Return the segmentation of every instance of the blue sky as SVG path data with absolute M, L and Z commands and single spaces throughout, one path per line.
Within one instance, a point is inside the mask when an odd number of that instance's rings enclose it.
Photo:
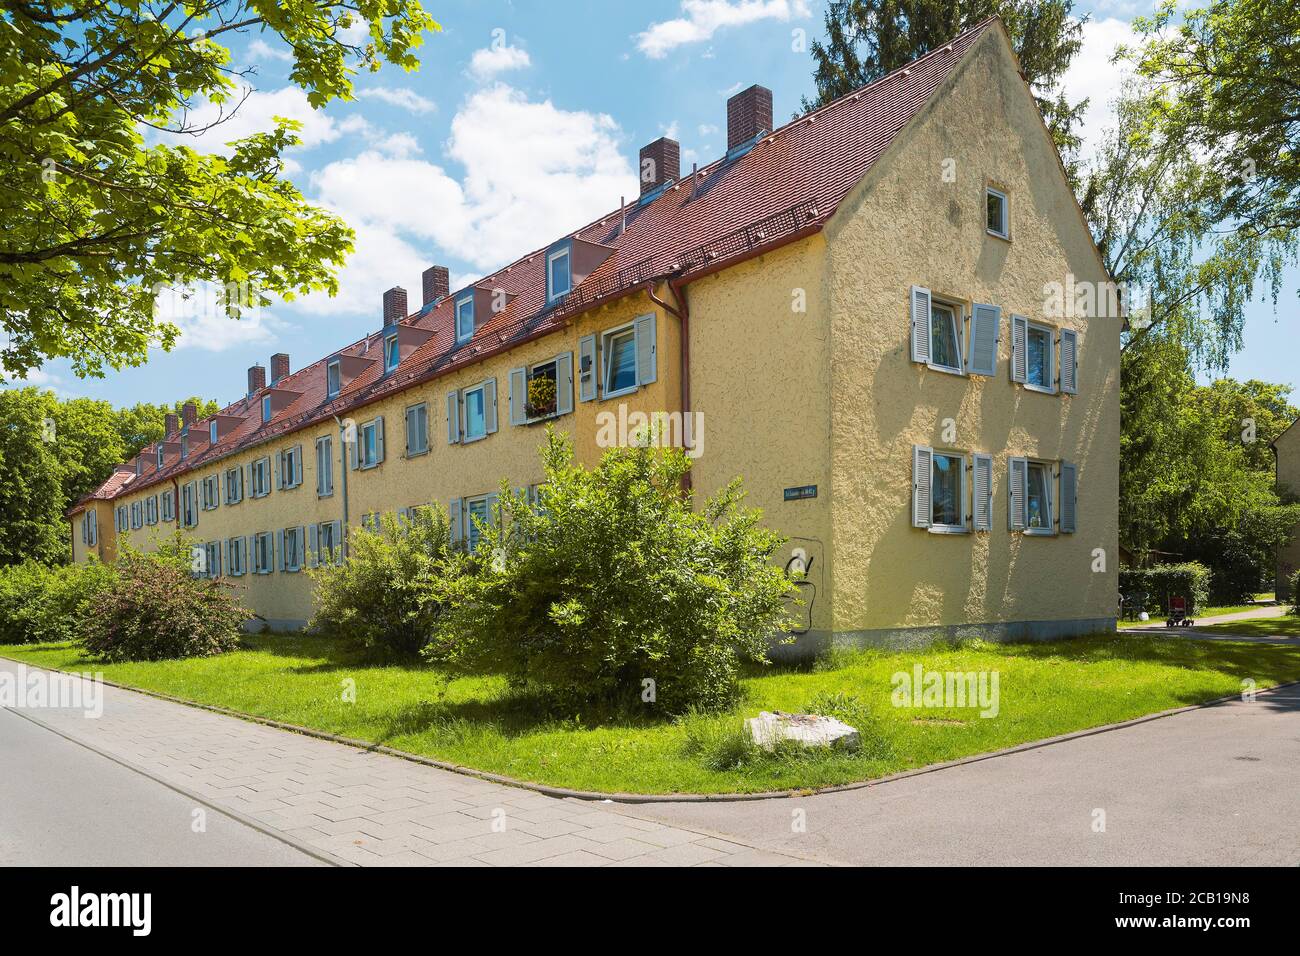
M 420 71 L 408 74 L 393 68 L 356 78 L 357 100 L 313 112 L 287 78 L 287 57 L 272 37 L 248 35 L 231 42 L 237 58 L 257 66 L 256 89 L 234 118 L 192 146 L 214 150 L 285 115 L 304 121 L 303 145 L 291 152 L 289 173 L 307 197 L 340 213 L 357 232 L 357 250 L 340 275 L 340 294 L 278 304 L 239 324 L 188 305 L 177 312 L 183 339 L 172 353 L 154 352 L 147 366 L 111 374 L 103 380 L 76 380 L 65 362 L 51 363 L 30 379 L 66 395 L 85 395 L 124 404 L 168 400 L 195 393 L 227 403 L 243 393 L 246 367 L 284 350 L 297 368 L 379 326 L 382 290 L 401 284 L 418 304 L 422 269 L 436 262 L 450 267 L 453 289 L 610 210 L 637 191 L 635 165 L 638 148 L 665 133 L 681 141 L 683 167 L 710 161 L 725 149 L 725 99 L 755 81 L 773 89 L 776 122 L 787 120 L 813 88 L 807 44 L 820 35 L 824 2 L 809 0 L 645 0 L 637 3 L 423 0 L 443 30 L 426 38 Z M 1114 45 L 1130 37 L 1128 22 L 1151 4 L 1104 0 L 1079 6 L 1092 16 L 1084 49 L 1065 81 L 1069 98 L 1093 97 L 1087 132 L 1095 135 L 1103 126 L 1120 74 L 1107 62 Z M 1267 300 L 1251 304 L 1244 351 L 1232 362 L 1231 375 L 1295 383 L 1297 271 L 1291 270 L 1277 315 Z

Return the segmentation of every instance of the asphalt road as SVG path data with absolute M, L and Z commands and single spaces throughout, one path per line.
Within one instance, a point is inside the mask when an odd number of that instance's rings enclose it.
M 1300 864 L 1300 686 L 1260 693 L 1254 703 L 1232 702 L 850 791 L 787 799 L 740 802 L 652 804 L 625 808 L 625 813 L 682 827 L 691 827 L 833 862 L 868 865 L 1274 865 L 1294 867 Z
M 0 866 L 284 866 L 325 865 L 316 858 L 183 795 L 147 777 L 5 709 L 0 709 Z M 203 832 L 195 832 L 196 811 L 202 811 Z

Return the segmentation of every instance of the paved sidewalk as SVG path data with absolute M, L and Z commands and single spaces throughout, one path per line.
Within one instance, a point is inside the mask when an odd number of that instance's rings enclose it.
M 551 797 L 186 706 L 113 687 L 104 687 L 104 714 L 96 720 L 63 708 L 15 709 L 16 713 L 293 843 L 313 850 L 331 862 L 385 866 L 474 865 L 616 866 L 625 865 L 813 865 L 800 851 L 769 852 L 750 842 L 719 839 L 708 832 L 627 816 L 612 805 Z M 0 668 L 25 682 L 27 666 L 0 658 Z
M 1277 644 L 1300 644 L 1300 639 L 1285 635 L 1264 636 L 1202 630 L 1202 627 L 1248 620 L 1263 620 L 1281 618 L 1289 613 L 1289 607 L 1280 605 L 1259 608 L 1246 611 L 1200 618 L 1193 616 L 1194 626 L 1171 628 L 1166 626 L 1163 619 L 1154 619 L 1149 623 L 1142 626 L 1121 629 L 1120 633 L 1159 634 L 1174 637 L 1184 637 L 1208 640 L 1231 641 Z

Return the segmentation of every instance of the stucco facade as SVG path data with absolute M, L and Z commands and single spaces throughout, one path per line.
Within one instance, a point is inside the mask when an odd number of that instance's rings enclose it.
M 577 361 L 584 338 L 653 315 L 655 379 L 621 396 L 584 401 L 574 381 L 572 411 L 552 421 L 572 438 L 579 460 L 592 465 L 601 453 L 602 414 L 690 411 L 700 423 L 691 477 L 696 496 L 710 495 L 738 476 L 768 524 L 790 539 L 776 560 L 807 566 L 799 646 L 922 640 L 953 632 L 1035 637 L 1113 629 L 1117 586 L 1119 319 L 1085 312 L 1048 317 L 1044 290 L 1052 283 L 1105 283 L 1108 279 L 999 25 L 973 40 L 939 88 L 826 220 L 681 281 L 656 280 L 578 314 L 555 330 L 347 411 L 355 423 L 384 417 L 385 459 L 373 468 L 347 470 L 347 517 L 353 527 L 367 514 L 460 499 L 540 482 L 541 425 L 511 425 L 507 399 L 510 370 L 566 353 Z M 201 542 L 343 519 L 343 461 L 337 424 L 327 420 L 243 447 L 176 480 L 199 480 L 295 445 L 303 448 L 301 485 L 200 512 L 190 535 Z M 982 302 L 1001 309 L 992 374 L 951 374 L 915 360 L 910 351 L 912 289 L 921 286 L 965 309 L 960 338 L 973 334 L 969 307 Z M 991 526 L 986 530 L 916 526 L 914 456 L 917 446 L 992 459 Z M 1031 534 L 1009 528 L 1008 468 L 1016 456 L 1035 460 L 1055 482 L 1066 468 L 1078 479 L 1072 522 Z M 1053 330 L 1075 333 L 1075 389 L 1036 392 L 1011 379 L 1013 313 Z M 250 606 L 273 627 L 298 626 L 311 616 L 311 583 L 307 572 L 246 573 L 231 580 Z M 497 431 L 470 443 L 448 442 L 447 393 L 487 379 L 496 380 Z M 101 540 L 113 537 L 113 509 L 174 488 L 170 478 L 143 479 L 110 502 L 99 502 Z M 428 402 L 429 451 L 405 456 L 405 409 Z M 1008 200 L 1010 239 L 988 234 L 986 187 L 992 185 Z M 315 440 L 332 437 L 333 494 L 317 496 Z M 137 540 L 173 530 L 159 525 L 130 532 Z M 971 510 L 971 490 L 962 484 L 963 509 Z

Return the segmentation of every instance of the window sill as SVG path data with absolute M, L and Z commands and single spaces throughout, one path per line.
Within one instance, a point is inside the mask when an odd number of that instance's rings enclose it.
M 1005 234 L 986 227 L 986 235 L 1007 242 L 1011 242 L 1011 238 L 1009 234 Z
M 317 495 L 318 499 L 325 499 L 333 497 L 333 491 L 323 492 L 323 493 L 318 491 Z
M 970 533 L 970 528 L 962 526 L 932 525 L 925 530 L 933 534 L 947 535 L 966 534 Z
M 561 413 L 555 412 L 548 415 L 531 418 L 526 419 L 522 424 L 525 426 L 529 426 L 543 423 L 557 419 L 572 412 Z
M 640 387 L 638 384 L 630 387 L 615 391 L 608 392 L 604 392 L 600 395 L 601 400 L 605 400 L 629 395 L 635 393 Z
M 1026 383 L 1022 383 L 1025 390 L 1035 392 L 1042 394 L 1054 395 L 1057 394 L 1057 390 L 1053 388 Z
M 411 459 L 425 456 L 429 454 L 430 451 L 429 447 L 422 450 L 413 452 L 409 451 L 405 452 L 404 458 L 408 460 Z
M 471 436 L 463 436 L 458 444 L 464 445 L 483 440 L 487 437 L 488 433 L 483 433 L 485 434 L 469 437 Z
M 1052 529 L 1040 528 L 1026 528 L 1021 530 L 1024 535 L 1036 537 L 1052 537 L 1056 536 L 1056 532 Z
M 926 363 L 927 368 L 933 371 L 940 372 L 961 377 L 966 377 L 966 370 L 939 365 L 932 363 Z

